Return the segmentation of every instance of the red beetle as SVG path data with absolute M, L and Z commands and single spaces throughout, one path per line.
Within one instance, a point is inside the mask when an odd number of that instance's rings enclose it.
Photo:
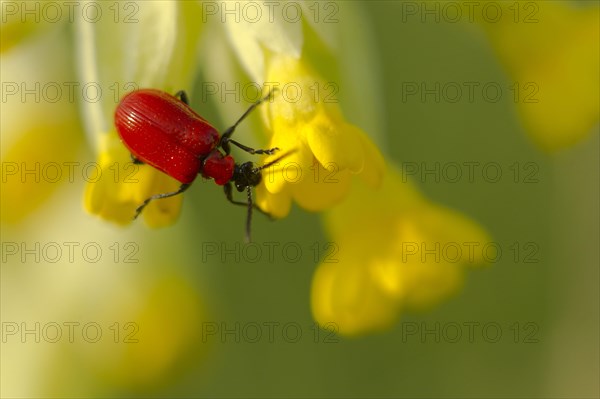
M 264 213 L 252 200 L 251 188 L 261 183 L 261 170 L 279 161 L 282 157 L 260 167 L 256 166 L 251 162 L 236 164 L 230 153 L 230 143 L 252 154 L 272 154 L 280 148 L 256 150 L 234 141 L 231 137 L 239 123 L 258 105 L 271 97 L 271 93 L 249 107 L 234 125 L 229 128 L 220 136 L 216 129 L 190 108 L 186 93 L 182 90 L 174 96 L 162 91 L 153 89 L 141 89 L 127 94 L 118 105 L 115 114 L 115 124 L 122 141 L 129 150 L 135 163 L 146 163 L 176 179 L 182 183 L 177 191 L 154 195 L 145 200 L 136 210 L 135 219 L 150 201 L 173 196 L 184 192 L 200 173 L 204 178 L 213 178 L 216 184 L 223 186 L 227 199 L 234 204 L 247 206 L 246 240 L 250 241 L 250 226 L 253 207 Z M 247 202 L 235 201 L 232 196 L 232 182 L 240 193 L 246 189 L 248 197 Z

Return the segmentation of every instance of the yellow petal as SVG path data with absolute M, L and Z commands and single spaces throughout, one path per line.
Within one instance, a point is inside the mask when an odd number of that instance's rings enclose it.
M 312 283 L 311 304 L 313 316 L 320 325 L 325 327 L 330 326 L 343 335 L 355 335 L 387 329 L 394 323 L 398 316 L 399 306 L 394 300 L 386 296 L 371 279 L 367 264 L 360 264 L 350 257 L 345 256 L 343 247 L 339 253 L 339 263 L 321 263 L 315 272 Z
M 310 173 L 310 169 L 312 165 L 313 158 L 308 147 L 302 138 L 297 135 L 293 128 L 276 121 L 275 123 L 278 127 L 278 132 L 274 135 L 270 148 L 277 147 L 282 150 L 266 158 L 263 163 L 264 164 L 271 162 L 285 154 L 289 154 L 284 158 L 272 166 L 263 170 L 263 180 L 267 189 L 272 193 L 278 193 L 291 184 L 292 185 L 297 183 L 304 179 L 306 174 Z
M 386 171 L 380 187 L 376 189 L 371 189 L 360 181 L 353 181 L 352 190 L 343 203 L 325 214 L 325 226 L 330 236 L 335 237 L 343 236 L 348 237 L 353 232 L 360 233 L 352 227 L 358 225 L 368 229 L 391 229 L 395 228 L 390 224 L 390 215 L 400 215 L 424 203 L 424 198 L 412 182 L 401 179 L 393 167 L 389 167 Z M 377 237 L 373 235 L 367 235 L 366 240 L 377 242 Z
M 288 215 L 291 208 L 291 196 L 286 189 L 276 193 L 272 193 L 268 191 L 264 184 L 261 184 L 256 187 L 256 202 L 259 207 L 270 215 L 276 218 L 282 218 Z
M 410 262 L 402 263 L 397 258 L 388 260 L 379 264 L 374 268 L 375 280 L 379 287 L 388 295 L 397 299 L 406 311 L 419 311 L 428 310 L 442 301 L 457 293 L 463 287 L 464 273 L 462 265 L 440 261 L 436 262 L 431 260 L 424 262 L 412 258 Z
M 325 169 L 322 165 L 315 160 L 310 170 L 299 183 L 290 186 L 293 198 L 301 207 L 308 211 L 317 212 L 330 208 L 341 201 L 347 194 L 351 185 L 352 176 L 348 170 L 339 170 L 334 163 L 329 164 L 329 168 Z
M 368 184 L 371 188 L 376 189 L 381 185 L 386 168 L 384 159 L 380 151 L 375 145 L 362 131 L 359 137 L 364 154 L 364 166 L 359 176 L 364 182 Z
M 272 129 L 271 146 L 286 149 L 290 148 L 295 151 L 282 162 L 289 168 L 295 165 L 293 177 L 289 175 L 290 169 L 281 174 L 281 170 L 265 171 L 264 179 L 267 190 L 271 193 L 277 193 L 286 188 L 291 194 L 294 201 L 308 211 L 322 211 L 340 202 L 348 193 L 352 174 L 361 175 L 364 170 L 364 180 L 373 187 L 378 185 L 385 170 L 383 160 L 376 147 L 359 128 L 348 123 L 344 120 L 338 105 L 315 100 L 314 96 L 308 95 L 314 90 L 315 82 L 323 87 L 322 79 L 300 60 L 293 57 L 277 55 L 269 58 L 268 81 L 274 81 L 282 84 L 293 83 L 299 86 L 302 94 L 300 101 L 286 101 L 285 92 L 278 93 L 265 109 L 264 115 L 269 119 L 268 124 Z M 265 162 L 276 158 L 272 155 Z
M 341 170 L 348 169 L 354 173 L 358 173 L 363 169 L 364 159 L 364 155 L 362 146 L 363 142 L 359 137 L 362 132 L 357 128 L 349 124 L 345 123 L 335 110 L 331 109 L 332 115 L 325 114 L 324 110 L 318 113 L 313 120 L 303 126 L 303 130 L 300 134 L 305 136 L 312 152 L 322 165 L 326 166 L 332 164 Z
M 484 261 L 481 249 L 490 240 L 482 228 L 462 214 L 432 203 L 424 198 L 412 184 L 403 180 L 399 172 L 392 167 L 388 169 L 379 190 L 374 190 L 360 180 L 354 179 L 351 191 L 346 200 L 325 214 L 325 224 L 332 240 L 339 245 L 339 263 L 320 266 L 313 282 L 313 311 L 318 320 L 334 320 L 340 323 L 340 331 L 367 332 L 385 328 L 398 317 L 401 310 L 421 310 L 432 306 L 458 292 L 463 283 L 465 268 Z M 357 304 L 362 295 L 366 301 Z
M 457 260 L 468 266 L 484 265 L 486 260 L 482 249 L 488 244 L 491 243 L 491 239 L 487 232 L 478 224 L 459 212 L 436 204 L 426 204 L 419 212 L 415 212 L 411 218 L 418 224 L 420 229 L 428 233 L 427 239 L 432 243 L 439 243 L 442 249 L 445 245 L 448 251 L 452 250 L 452 255 L 447 256 L 452 259 L 456 258 L 453 252 L 457 252 Z M 449 248 L 455 244 L 460 245 L 460 251 L 455 248 Z

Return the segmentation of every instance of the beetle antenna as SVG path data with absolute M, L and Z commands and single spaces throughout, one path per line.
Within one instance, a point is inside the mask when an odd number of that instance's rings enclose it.
M 231 136 L 234 132 L 237 127 L 252 111 L 262 103 L 272 98 L 274 94 L 279 89 L 273 88 L 268 94 L 251 105 L 235 123 L 230 127 L 225 130 L 221 136 L 220 143 L 221 145 L 229 141 Z
M 245 239 L 246 243 L 250 243 L 251 241 L 251 223 L 252 217 L 253 203 L 252 198 L 251 187 L 247 185 L 248 210 L 247 213 L 246 230 L 246 234 Z
M 283 159 L 296 152 L 298 150 L 294 149 L 293 149 L 289 151 L 276 158 L 276 159 L 265 164 L 261 166 L 257 167 L 253 169 L 254 172 L 258 172 L 271 166 L 277 163 Z

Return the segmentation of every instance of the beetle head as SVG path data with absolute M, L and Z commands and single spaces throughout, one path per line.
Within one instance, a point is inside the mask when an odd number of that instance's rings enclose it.
M 262 177 L 261 172 L 261 168 L 256 167 L 253 162 L 246 162 L 241 164 L 236 164 L 233 172 L 232 181 L 234 182 L 236 189 L 240 192 L 244 191 L 248 187 L 252 187 L 256 186 L 261 183 Z

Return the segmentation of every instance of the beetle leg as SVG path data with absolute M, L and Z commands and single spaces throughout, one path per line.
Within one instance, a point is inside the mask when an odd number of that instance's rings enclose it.
M 190 187 L 190 184 L 182 184 L 177 191 L 166 193 L 154 195 L 148 198 L 136 209 L 136 213 L 133 219 L 137 219 L 137 218 L 145 207 L 149 204 L 149 202 L 153 200 L 171 197 L 182 193 Z
M 133 163 L 137 165 L 144 164 L 144 162 L 135 157 L 132 153 L 130 153 L 130 157 Z
M 228 139 L 226 143 L 230 143 L 251 154 L 266 154 L 271 155 L 277 151 L 280 150 L 278 149 L 280 148 L 276 147 L 269 149 L 254 149 L 250 147 L 244 145 L 232 139 Z
M 235 205 L 248 206 L 248 202 L 244 202 L 235 200 L 233 198 L 233 192 L 231 183 L 228 183 L 223 186 L 224 187 L 224 191 L 228 201 Z M 271 219 L 274 219 L 270 214 L 262 210 L 258 205 L 252 203 L 252 207 L 257 210 Z
M 262 103 L 267 100 L 271 98 L 274 93 L 277 89 L 273 88 L 267 95 L 256 102 L 250 106 L 238 120 L 222 134 L 221 139 L 219 145 L 227 152 L 228 147 L 223 147 L 223 145 L 230 141 L 230 137 L 234 132 L 236 128 L 255 108 Z
M 178 97 L 181 101 L 187 105 L 189 105 L 189 99 L 186 92 L 183 90 L 179 90 L 175 95 L 175 97 Z

